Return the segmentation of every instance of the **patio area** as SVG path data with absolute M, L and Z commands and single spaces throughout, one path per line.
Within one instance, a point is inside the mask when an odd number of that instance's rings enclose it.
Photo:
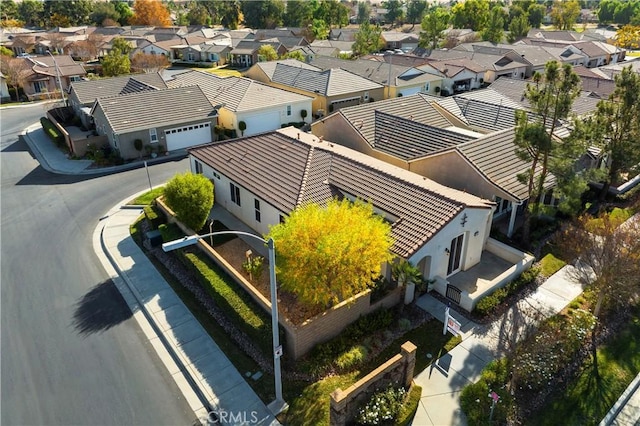
M 467 311 L 472 311 L 480 299 L 513 280 L 532 265 L 534 259 L 532 255 L 520 251 L 496 240 L 489 238 L 486 244 L 479 263 L 468 269 L 447 278 L 437 277 L 434 289 L 447 298 L 458 304 Z

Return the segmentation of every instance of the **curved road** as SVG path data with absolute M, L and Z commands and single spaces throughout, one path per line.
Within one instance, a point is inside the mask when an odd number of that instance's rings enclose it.
M 148 343 L 124 301 L 100 264 L 92 248 L 92 235 L 99 218 L 118 202 L 148 186 L 145 170 L 141 169 L 100 177 L 61 176 L 45 172 L 29 153 L 26 143 L 17 139 L 21 129 L 38 120 L 45 110 L 40 104 L 23 108 L 0 109 L 1 235 L 1 407 L 0 423 L 4 425 L 191 425 L 196 419 L 177 387 Z M 188 167 L 185 160 L 150 166 L 151 180 L 158 184 Z

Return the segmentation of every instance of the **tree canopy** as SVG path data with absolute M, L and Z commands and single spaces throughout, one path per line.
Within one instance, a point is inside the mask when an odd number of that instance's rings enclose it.
M 278 59 L 278 55 L 275 49 L 272 45 L 268 44 L 265 43 L 264 45 L 260 46 L 260 47 L 257 52 L 259 60 L 262 61 L 272 61 Z
M 245 25 L 251 28 L 261 28 L 272 29 L 282 25 L 285 8 L 285 3 L 281 0 L 264 0 L 262 1 L 243 1 L 241 5 Z
M 553 141 L 554 133 L 558 125 L 569 116 L 573 102 L 580 92 L 580 80 L 570 64 L 561 65 L 553 61 L 546 63 L 544 75 L 536 73 L 533 79 L 533 83 L 528 83 L 524 96 L 529 101 L 534 118 L 524 111 L 516 111 L 516 133 L 514 142 L 516 146 L 516 154 L 530 165 L 527 171 L 518 177 L 527 187 L 527 192 L 529 196 L 529 209 L 525 210 L 525 222 L 523 226 L 523 241 L 528 245 L 531 215 L 535 216 L 540 212 L 541 200 L 552 166 L 557 165 L 559 174 L 568 179 L 576 173 L 565 173 L 565 168 L 573 167 L 572 158 L 574 152 L 571 138 L 566 138 L 562 145 Z M 551 164 L 554 157 L 558 160 L 558 164 Z M 566 181 L 567 187 L 572 182 Z
M 272 227 L 268 236 L 274 239 L 277 253 L 279 283 L 285 289 L 295 294 L 301 302 L 310 305 L 326 306 L 340 302 L 370 287 L 371 283 L 380 275 L 382 265 L 392 259 L 390 249 L 393 242 L 390 235 L 391 229 L 389 224 L 381 217 L 375 214 L 371 205 L 360 201 L 353 203 L 346 199 L 341 201 L 333 200 L 325 207 L 310 203 L 295 209 L 285 222 Z
M 422 30 L 420 34 L 419 45 L 425 48 L 436 49 L 444 36 L 444 32 L 449 26 L 450 15 L 445 8 L 436 8 L 426 13 L 421 23 Z
M 382 32 L 381 28 L 377 25 L 374 26 L 365 21 L 360 27 L 359 31 L 356 33 L 355 40 L 352 47 L 355 55 L 360 56 L 376 52 L 384 48 L 385 44 L 381 36 Z
M 455 28 L 463 29 L 467 28 L 476 31 L 480 31 L 484 28 L 489 17 L 489 4 L 488 0 L 468 0 L 464 2 L 455 4 L 451 9 L 452 19 L 452 23 Z
M 594 114 L 587 118 L 581 134 L 586 140 L 589 145 L 598 147 L 602 150 L 602 154 L 608 161 L 604 163 L 608 171 L 601 196 L 603 200 L 611 184 L 619 183 L 620 174 L 629 174 L 634 175 L 640 172 L 637 167 L 640 162 L 640 102 L 640 77 L 630 66 L 624 68 L 621 74 L 615 76 L 616 87 L 607 100 L 600 101 Z
M 570 0 L 564 1 L 556 0 L 553 5 L 551 12 L 551 19 L 553 24 L 557 29 L 564 30 L 572 30 L 575 23 L 580 15 L 580 5 L 577 0 Z
M 165 27 L 172 25 L 169 9 L 159 0 L 135 0 L 133 7 L 134 13 L 129 22 L 133 25 L 143 25 Z
M 487 23 L 481 34 L 484 41 L 489 41 L 493 43 L 499 43 L 503 41 L 504 35 L 504 12 L 502 8 L 498 6 L 496 6 L 491 9 Z
M 164 190 L 164 196 L 168 205 L 176 214 L 177 219 L 190 228 L 197 232 L 204 226 L 214 202 L 214 188 L 212 182 L 203 175 L 186 172 L 182 174 L 177 174 L 170 180 L 167 183 Z
M 108 77 L 112 77 L 127 74 L 130 72 L 130 65 L 131 67 L 130 59 L 128 55 L 124 54 L 117 48 L 113 48 L 102 60 L 101 62 L 103 74 Z

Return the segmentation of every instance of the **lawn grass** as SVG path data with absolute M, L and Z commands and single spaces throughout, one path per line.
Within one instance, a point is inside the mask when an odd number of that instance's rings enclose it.
M 596 378 L 591 363 L 591 359 L 587 359 L 581 374 L 568 385 L 567 389 L 561 398 L 557 398 L 542 408 L 529 424 L 542 425 L 558 425 L 558 419 L 562 419 L 564 425 L 595 425 L 599 423 L 640 370 L 640 306 L 635 306 L 631 321 L 617 333 L 614 339 L 598 350 L 598 363 L 600 375 L 600 379 Z
M 625 55 L 626 56 L 636 57 L 640 56 L 640 51 L 627 51 Z
M 164 191 L 164 187 L 158 187 L 139 196 L 132 200 L 131 200 L 126 204 L 131 205 L 149 205 L 158 197 L 162 195 Z
M 551 253 L 547 253 L 540 261 L 541 270 L 541 274 L 545 277 L 549 277 L 566 265 L 566 262 L 556 257 Z

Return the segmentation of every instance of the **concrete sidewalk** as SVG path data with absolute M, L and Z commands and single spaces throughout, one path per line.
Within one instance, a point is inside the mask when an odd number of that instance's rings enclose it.
M 145 334 L 179 387 L 196 415 L 205 422 L 208 416 L 217 416 L 221 424 L 248 424 L 275 425 L 279 424 L 275 418 L 222 351 L 187 308 L 131 237 L 129 227 L 142 213 L 141 208 L 121 208 L 117 206 L 104 217 L 94 234 L 94 248 L 105 268 L 124 297 Z
M 118 166 L 94 168 L 90 168 L 94 161 L 89 160 L 72 160 L 56 146 L 45 133 L 40 123 L 35 123 L 25 129 L 22 133 L 23 138 L 42 167 L 47 171 L 58 174 L 71 175 L 101 175 L 139 168 L 144 167 L 144 161 L 135 161 Z M 181 159 L 187 156 L 186 150 L 179 150 L 164 156 L 146 160 L 148 165 Z
M 482 371 L 490 361 L 503 357 L 506 349 L 519 336 L 526 327 L 535 326 L 538 318 L 550 316 L 560 311 L 583 291 L 582 286 L 571 279 L 569 272 L 572 266 L 567 265 L 551 277 L 532 294 L 515 305 L 499 319 L 488 325 L 478 325 L 451 311 L 452 315 L 461 322 L 462 342 L 414 378 L 415 382 L 422 387 L 422 397 L 412 424 L 418 426 L 467 425 L 466 419 L 460 408 L 460 393 L 465 386 L 478 381 Z M 426 293 L 415 303 L 443 322 L 446 305 Z

